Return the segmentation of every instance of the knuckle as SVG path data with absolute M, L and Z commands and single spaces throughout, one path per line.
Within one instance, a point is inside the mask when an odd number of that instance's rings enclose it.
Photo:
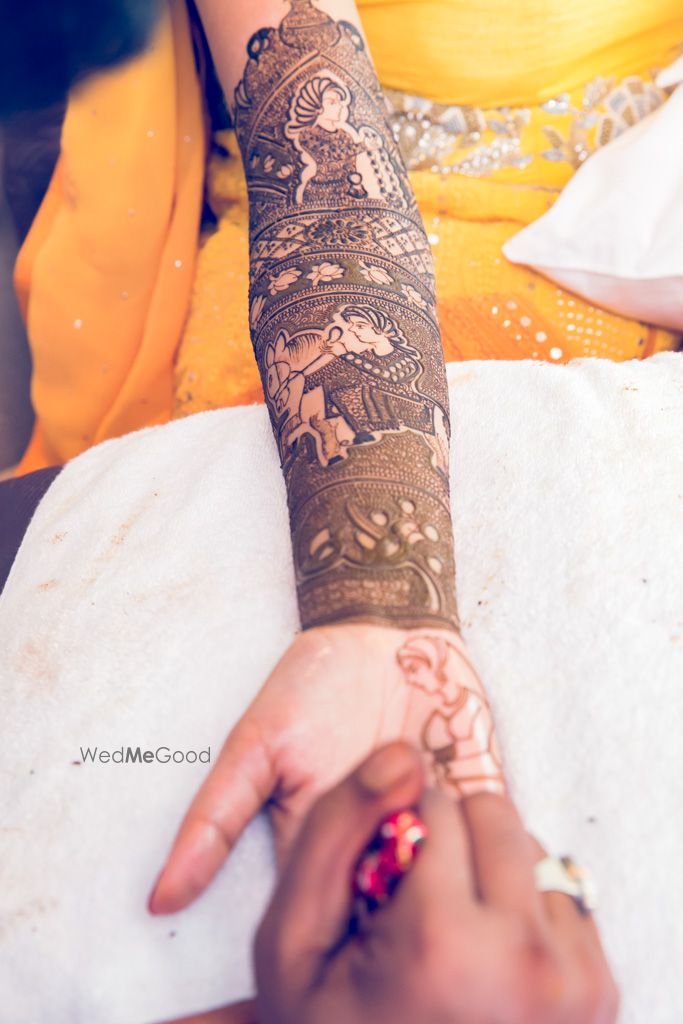
M 584 1024 L 598 1024 L 602 1019 L 606 1004 L 606 992 L 603 973 L 593 965 L 584 961 L 575 961 L 572 970 L 567 973 L 567 985 L 564 997 L 564 1005 L 569 1014 L 569 1019 Z
M 589 1024 L 603 1020 L 605 1011 L 612 1005 L 616 988 L 606 963 L 595 956 L 594 951 L 585 952 L 577 958 L 576 1010 L 579 1019 Z
M 410 975 L 409 993 L 410 1001 L 423 1012 L 428 1010 L 430 1019 L 435 1018 L 441 1020 L 449 1019 L 454 1007 L 455 994 L 459 992 L 466 980 L 453 957 L 447 956 L 443 950 L 434 949 Z
M 424 909 L 415 924 L 412 936 L 412 943 L 415 958 L 418 962 L 428 964 L 442 946 L 444 936 L 447 932 L 442 915 L 434 906 Z
M 534 1024 L 542 1019 L 538 1014 L 538 998 L 537 994 L 531 985 L 519 976 L 511 981 L 505 993 L 507 1009 L 510 1021 L 516 1024 Z
M 550 1019 L 561 1010 L 567 1007 L 570 996 L 570 981 L 565 964 L 552 945 L 538 937 L 528 940 L 520 959 L 520 969 L 515 973 L 520 982 L 515 992 L 517 1013 L 515 1019 L 524 1024 Z
M 353 943 L 349 946 L 347 964 L 348 978 L 352 989 L 366 1006 L 378 1006 L 393 1003 L 410 1012 L 411 1008 L 420 1005 L 419 999 L 424 999 L 424 989 L 416 980 L 419 970 L 404 950 L 397 950 L 390 937 L 371 929 L 362 944 Z
M 411 938 L 409 957 L 412 967 L 408 981 L 410 985 L 417 986 L 413 996 L 423 1002 L 427 993 L 430 1007 L 436 1011 L 445 1013 L 452 1003 L 454 993 L 468 982 L 468 954 L 464 943 L 459 943 L 454 933 L 452 918 L 447 921 L 442 913 L 432 910 L 424 913 L 415 924 Z
M 605 985 L 604 1002 L 605 1010 L 609 1024 L 617 1020 L 621 1006 L 621 996 L 620 991 L 613 977 L 610 973 Z
M 613 978 L 610 975 L 610 981 L 609 990 L 607 998 L 607 1002 L 608 1024 L 617 1024 L 622 1003 L 621 993 Z
M 559 1014 L 573 1024 L 600 1024 L 604 1021 L 615 1024 L 620 1006 L 620 994 L 606 961 L 598 955 L 593 947 L 589 949 L 562 941 L 551 932 L 534 929 L 527 936 L 521 957 L 523 964 L 518 974 L 526 979 L 525 991 L 520 993 L 520 1023 L 528 1024 L 554 1019 Z
M 580 1005 L 579 1008 L 581 1015 L 580 1019 L 588 1024 L 598 1024 L 605 1006 L 605 995 L 602 983 L 594 978 L 586 978 L 583 983 L 582 994 L 579 1001 Z

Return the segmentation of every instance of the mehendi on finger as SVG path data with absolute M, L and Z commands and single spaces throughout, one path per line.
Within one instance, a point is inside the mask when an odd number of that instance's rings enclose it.
M 442 636 L 417 634 L 411 637 L 401 645 L 395 656 L 406 684 L 417 688 L 438 701 L 438 706 L 429 712 L 421 729 L 420 742 L 432 765 L 437 781 L 451 789 L 459 799 L 477 792 L 488 791 L 502 794 L 506 792 L 500 753 L 489 703 L 477 674 L 459 646 Z
M 435 307 L 433 271 L 430 250 L 409 183 L 387 122 L 384 101 L 360 32 L 350 23 L 333 20 L 308 0 L 293 0 L 278 27 L 260 29 L 249 41 L 247 67 L 234 95 L 234 121 L 246 171 L 250 205 L 250 327 L 287 487 L 300 611 L 303 627 L 356 619 L 408 626 L 435 625 L 458 629 L 448 475 L 450 429 L 447 384 Z

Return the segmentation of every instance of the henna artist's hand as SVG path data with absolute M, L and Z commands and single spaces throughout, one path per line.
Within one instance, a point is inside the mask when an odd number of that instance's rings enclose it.
M 512 1024 L 615 1024 L 620 998 L 602 949 L 594 919 L 582 916 L 570 896 L 537 892 L 532 867 L 547 851 L 525 830 L 510 798 L 486 793 L 466 798 L 456 806 L 435 788 L 425 790 L 421 762 L 408 744 L 394 743 L 375 753 L 339 785 L 319 799 L 306 818 L 255 941 L 258 1024 Z M 424 845 L 391 900 L 365 921 L 362 942 L 349 934 L 350 880 L 354 864 L 386 814 L 414 804 L 429 831 Z
M 428 773 L 455 798 L 481 790 L 504 791 L 500 758 L 487 699 L 458 634 L 444 629 L 401 629 L 363 623 L 348 623 L 307 630 L 297 636 L 229 736 L 215 766 L 198 793 L 183 822 L 172 851 L 149 903 L 153 913 L 175 912 L 192 902 L 209 884 L 247 824 L 266 803 L 274 829 L 277 856 L 280 867 L 310 804 L 378 745 L 403 736 L 426 752 Z

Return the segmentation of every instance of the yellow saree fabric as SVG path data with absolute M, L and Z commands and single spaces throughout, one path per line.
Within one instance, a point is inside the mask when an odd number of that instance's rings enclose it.
M 484 108 L 537 105 L 565 91 L 576 89 L 598 76 L 619 78 L 656 64 L 668 47 L 683 39 L 683 11 L 679 0 L 514 0 L 378 0 L 356 0 L 380 79 L 385 86 L 448 104 L 458 104 Z
M 173 355 L 181 336 L 193 280 L 205 168 L 205 122 L 186 9 L 183 0 L 172 0 L 165 9 L 150 50 L 123 67 L 91 78 L 71 95 L 62 134 L 61 154 L 47 194 L 17 260 L 15 282 L 27 326 L 33 361 L 32 396 L 37 421 L 29 446 L 16 472 L 21 473 L 63 462 L 99 441 L 170 419 L 173 389 Z

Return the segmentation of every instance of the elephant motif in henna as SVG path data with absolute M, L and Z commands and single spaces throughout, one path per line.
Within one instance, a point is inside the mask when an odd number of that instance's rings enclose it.
M 410 430 L 420 433 L 432 450 L 434 467 L 447 474 L 448 440 L 446 415 L 440 405 L 420 393 L 415 384 L 423 370 L 418 352 L 407 344 L 394 319 L 370 306 L 345 306 L 333 315 L 332 321 L 324 330 L 310 329 L 290 335 L 283 329 L 265 350 L 266 390 L 277 425 L 282 459 L 305 435 L 310 438 L 315 454 L 321 465 L 330 465 L 347 457 L 349 446 L 377 442 L 386 432 Z

